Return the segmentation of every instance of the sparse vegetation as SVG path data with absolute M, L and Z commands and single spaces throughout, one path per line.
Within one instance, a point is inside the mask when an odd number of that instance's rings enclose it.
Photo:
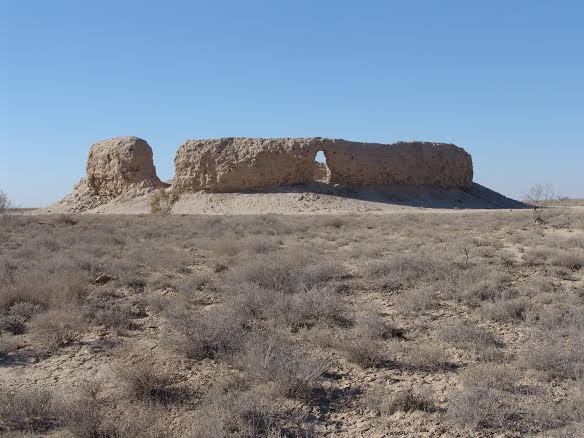
M 9 209 L 12 207 L 12 203 L 8 197 L 8 196 L 4 191 L 0 190 L 0 220 L 4 220 L 5 219 Z
M 383 416 L 388 416 L 398 411 L 404 412 L 421 411 L 429 413 L 435 412 L 436 408 L 431 396 L 427 391 L 415 391 L 411 389 L 400 390 L 393 392 L 388 392 L 387 390 L 379 389 L 369 392 L 367 397 L 368 407 Z
M 230 307 L 225 306 L 212 308 L 198 314 L 186 307 L 184 302 L 178 302 L 167 309 L 167 317 L 171 331 L 168 341 L 177 351 L 187 357 L 194 358 L 216 358 L 230 354 L 236 351 L 241 347 L 244 331 L 244 323 L 243 316 Z
M 501 354 L 498 350 L 500 344 L 493 335 L 483 328 L 471 323 L 458 320 L 447 325 L 439 331 L 440 338 L 446 342 L 451 344 L 456 347 L 467 350 L 473 353 L 483 360 L 495 360 L 499 359 Z
M 35 388 L 14 392 L 0 386 L 0 422 L 6 429 L 16 431 L 41 431 L 49 429 L 57 424 L 57 419 L 53 396 L 48 390 L 43 390 Z
M 151 213 L 156 214 L 161 214 L 166 215 L 170 214 L 175 203 L 179 200 L 179 196 L 177 192 L 173 190 L 167 189 L 159 189 L 152 194 L 150 198 L 150 205 Z
M 30 322 L 29 327 L 29 332 L 31 339 L 40 346 L 49 350 L 54 351 L 61 347 L 65 346 L 78 338 L 85 328 L 86 324 L 81 314 L 77 313 L 73 307 L 68 309 L 56 309 L 46 312 L 37 314 Z
M 584 340 L 584 219 L 569 209 L 539 225 L 533 224 L 530 211 L 509 213 L 403 214 L 355 217 L 216 216 L 14 216 L 3 224 L 0 245 L 0 422 L 0 433 L 62 434 L 81 437 L 253 436 L 258 437 L 335 435 L 355 436 L 357 424 L 372 435 L 406 435 L 430 429 L 437 435 L 523 435 L 576 436 L 583 431 Z M 95 375 L 100 382 L 84 382 Z
M 178 397 L 172 387 L 174 380 L 171 374 L 166 373 L 164 369 L 159 367 L 145 359 L 139 361 L 129 366 L 125 363 L 120 365 L 117 374 L 126 393 L 131 397 L 141 401 L 167 403 Z
M 524 201 L 528 204 L 532 206 L 534 223 L 539 224 L 546 224 L 552 216 L 558 215 L 561 210 L 552 208 L 555 206 L 558 207 L 559 202 L 562 198 L 556 191 L 552 184 L 536 184 L 531 187 L 525 197 Z
M 264 383 L 269 382 L 273 384 L 283 396 L 308 396 L 313 389 L 315 389 L 321 376 L 327 369 L 326 362 L 312 354 L 305 348 L 294 344 L 286 335 L 270 330 L 259 330 L 250 334 L 247 340 L 244 351 L 240 357 L 239 362 L 246 374 L 253 380 Z

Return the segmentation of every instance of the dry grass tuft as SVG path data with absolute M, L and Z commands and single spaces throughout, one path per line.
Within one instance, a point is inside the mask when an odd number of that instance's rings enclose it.
M 501 359 L 501 354 L 498 348 L 500 344 L 492 334 L 477 325 L 462 321 L 456 321 L 439 330 L 439 335 L 441 339 L 459 348 L 468 350 L 474 353 L 482 360 L 497 360 Z
M 241 315 L 233 308 L 226 306 L 213 307 L 207 311 L 198 314 L 185 307 L 183 302 L 178 302 L 170 305 L 166 311 L 170 329 L 167 342 L 186 357 L 197 359 L 206 358 L 219 358 L 237 351 L 241 347 L 244 333 L 244 322 Z
M 57 417 L 53 397 L 51 393 L 45 390 L 39 389 L 34 389 L 20 390 L 17 392 L 11 392 L 5 388 L 0 388 L 0 423 L 4 425 L 8 430 L 17 431 L 25 431 L 36 432 L 49 430 L 57 425 Z
M 242 368 L 247 376 L 253 381 L 268 382 L 276 386 L 282 396 L 306 397 L 318 386 L 320 378 L 327 368 L 327 363 L 299 346 L 295 345 L 289 338 L 282 334 L 274 331 L 259 330 L 251 333 L 247 339 L 244 350 L 238 359 L 238 363 Z
M 87 322 L 82 315 L 78 313 L 75 309 L 56 309 L 35 315 L 31 320 L 29 324 L 29 333 L 32 340 L 40 346 L 50 351 L 54 351 L 69 344 L 74 341 L 78 340 L 80 335 L 87 329 Z
M 367 393 L 366 400 L 367 406 L 372 410 L 385 417 L 399 411 L 404 412 L 420 411 L 430 413 L 437 411 L 431 395 L 428 391 L 415 391 L 412 389 L 401 390 L 396 392 L 386 389 L 377 388 Z
M 142 401 L 149 402 L 170 403 L 178 399 L 178 393 L 173 387 L 175 376 L 166 372 L 163 368 L 146 360 L 142 360 L 129 366 L 124 363 L 118 366 L 116 373 L 129 397 Z

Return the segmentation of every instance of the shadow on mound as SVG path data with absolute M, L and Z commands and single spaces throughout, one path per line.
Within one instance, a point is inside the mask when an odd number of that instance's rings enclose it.
M 404 185 L 396 185 L 370 186 L 358 188 L 352 188 L 328 184 L 315 181 L 307 184 L 288 186 L 282 186 L 244 191 L 243 193 L 311 193 L 362 200 L 372 202 L 416 207 L 450 209 L 525 209 L 530 208 L 527 204 L 504 196 L 479 184 L 475 183 L 469 188 Z

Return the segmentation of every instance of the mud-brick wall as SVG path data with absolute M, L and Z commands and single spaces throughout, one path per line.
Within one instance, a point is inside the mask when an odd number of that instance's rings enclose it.
M 224 138 L 212 140 L 188 140 L 180 146 L 175 159 L 175 175 L 172 186 L 182 191 L 205 190 L 215 192 L 228 192 L 263 187 L 298 184 L 313 180 L 314 156 L 310 157 L 310 150 L 319 141 L 315 139 L 266 139 L 244 138 Z
M 336 183 L 349 186 L 360 186 L 380 184 L 400 184 L 450 186 L 469 187 L 472 182 L 473 172 L 471 156 L 461 148 L 450 144 L 422 142 L 398 143 L 389 145 L 379 144 L 348 142 L 343 140 L 331 140 L 324 149 L 330 171 L 330 183 Z
M 146 141 L 136 137 L 119 137 L 101 141 L 93 145 L 90 150 L 86 168 L 86 183 L 88 188 L 93 194 L 114 197 L 136 188 L 162 188 L 168 186 L 158 179 L 153 161 L 153 151 Z
M 329 183 L 351 186 L 360 186 L 382 184 L 400 184 L 454 186 L 467 187 L 472 184 L 472 159 L 463 149 L 450 144 L 414 142 L 410 143 L 398 143 L 389 145 L 351 142 L 342 140 L 319 138 L 282 138 L 268 139 L 246 138 L 224 138 L 209 140 L 189 140 L 180 146 L 175 159 L 175 175 L 172 186 L 182 191 L 235 192 L 248 189 L 297 184 L 313 181 L 315 177 L 314 155 L 320 150 L 324 151 L 329 171 Z

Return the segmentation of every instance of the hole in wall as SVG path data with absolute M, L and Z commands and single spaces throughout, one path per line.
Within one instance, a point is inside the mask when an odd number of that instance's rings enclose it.
M 313 180 L 316 181 L 329 184 L 330 179 L 330 170 L 327 164 L 326 155 L 324 151 L 320 150 L 316 152 L 314 159 L 314 163 Z

